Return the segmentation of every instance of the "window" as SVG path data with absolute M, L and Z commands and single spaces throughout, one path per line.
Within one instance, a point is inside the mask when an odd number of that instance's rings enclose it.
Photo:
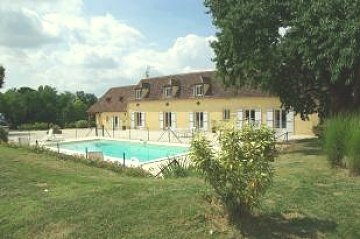
M 195 112 L 195 127 L 198 128 L 203 128 L 204 126 L 204 113 L 202 112 Z
M 230 110 L 228 109 L 224 109 L 223 112 L 223 120 L 230 120 Z
M 143 114 L 140 112 L 135 112 L 135 127 L 141 127 L 145 126 L 143 124 Z
M 195 85 L 193 89 L 193 96 L 203 96 L 204 94 L 204 86 L 202 85 Z
M 137 89 L 136 91 L 135 89 L 135 99 L 141 99 L 142 98 L 141 95 L 141 89 Z
M 172 87 L 170 86 L 166 86 L 165 88 L 164 86 L 163 93 L 164 97 L 171 97 L 172 95 Z
M 287 128 L 286 127 L 286 120 L 287 122 L 286 111 L 284 110 L 274 110 L 274 128 L 283 129 Z
M 168 128 L 172 127 L 172 116 L 171 112 L 164 112 L 164 128 Z
M 255 119 L 255 109 L 247 109 L 249 110 L 245 110 L 245 122 L 246 122 L 251 125 L 255 125 L 256 120 Z
M 116 116 L 114 118 L 114 128 L 118 128 L 119 126 L 119 118 L 120 117 Z

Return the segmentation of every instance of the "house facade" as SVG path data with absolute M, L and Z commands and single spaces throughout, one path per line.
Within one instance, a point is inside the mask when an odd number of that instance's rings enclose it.
M 226 88 L 222 85 L 221 80 L 217 79 L 214 71 L 199 72 L 143 79 L 136 85 L 123 87 L 112 88 L 95 104 L 87 112 L 95 116 L 96 122 L 99 127 L 103 126 L 108 129 L 123 129 L 130 128 L 135 129 L 144 128 L 157 131 L 170 128 L 175 132 L 193 131 L 195 129 L 207 132 L 211 131 L 221 123 L 233 123 L 239 128 L 246 124 L 252 124 L 256 126 L 263 124 L 275 129 L 279 133 L 287 132 L 291 135 L 313 135 L 312 128 L 318 124 L 318 116 L 312 115 L 305 122 L 291 111 L 288 112 L 281 108 L 281 104 L 279 98 L 258 90 L 250 89 L 240 89 Z

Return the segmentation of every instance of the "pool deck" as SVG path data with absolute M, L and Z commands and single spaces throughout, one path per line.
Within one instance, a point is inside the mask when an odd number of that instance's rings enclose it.
M 51 150 L 58 151 L 56 144 L 58 142 L 71 142 L 95 140 L 103 139 L 108 140 L 139 142 L 143 143 L 146 142 L 152 144 L 189 147 L 190 145 L 191 138 L 187 137 L 180 137 L 181 143 L 176 138 L 171 135 L 164 135 L 167 137 L 163 137 L 165 132 L 161 131 L 152 131 L 148 132 L 143 130 L 125 130 L 127 131 L 117 130 L 106 135 L 109 137 L 101 137 L 95 136 L 95 131 L 92 129 L 63 129 L 62 134 L 54 136 L 51 141 L 47 141 L 48 137 L 46 130 L 34 131 L 10 131 L 9 136 L 9 140 L 18 143 L 26 145 L 35 145 L 37 141 L 40 145 L 49 146 Z M 141 163 L 127 159 L 124 163 L 128 166 L 137 167 L 141 167 L 155 175 L 159 172 L 161 167 L 169 163 L 169 158 L 160 158 L 151 162 Z M 290 137 L 289 140 L 295 140 L 302 139 L 313 138 L 316 136 L 304 135 L 296 135 Z M 85 151 L 82 155 L 81 153 L 69 150 L 61 149 L 60 153 L 85 156 Z M 215 141 L 216 134 L 208 132 L 205 136 L 211 141 Z M 113 158 L 108 156 L 104 156 L 105 160 L 113 161 L 115 160 L 119 161 L 119 158 Z M 178 155 L 181 157 L 186 157 L 186 155 Z M 121 163 L 122 159 L 120 159 Z

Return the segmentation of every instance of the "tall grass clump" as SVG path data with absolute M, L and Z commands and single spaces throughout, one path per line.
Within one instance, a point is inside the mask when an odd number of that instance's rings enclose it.
M 349 115 L 340 115 L 330 119 L 326 121 L 325 126 L 324 139 L 324 150 L 326 154 L 328 159 L 333 166 L 339 166 L 344 167 L 349 169 L 352 174 L 360 174 L 360 114 L 353 114 Z
M 349 169 L 352 174 L 359 175 L 360 173 L 360 116 L 355 116 L 351 117 L 348 123 L 349 127 L 348 138 L 346 144 L 346 156 L 345 161 L 346 165 Z
M 346 149 L 346 140 L 348 132 L 348 126 L 346 123 L 348 117 L 341 116 L 337 116 L 325 122 L 325 131 L 323 141 L 324 139 L 324 150 L 332 166 L 343 166 L 344 162 L 343 161 L 345 155 Z

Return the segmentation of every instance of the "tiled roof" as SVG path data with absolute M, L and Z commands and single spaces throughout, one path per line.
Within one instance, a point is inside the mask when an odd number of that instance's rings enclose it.
M 254 97 L 269 97 L 269 94 L 255 89 L 244 88 L 236 90 L 233 88 L 226 89 L 222 83 L 221 79 L 217 79 L 216 72 L 214 71 L 201 71 L 203 72 L 198 72 L 157 77 L 143 79 L 136 85 L 111 88 L 104 96 L 100 98 L 98 102 L 89 108 L 88 113 L 107 112 L 125 112 L 129 101 L 135 100 L 135 89 L 140 89 L 143 87 L 149 87 L 149 91 L 144 98 L 140 99 L 141 101 L 152 100 L 157 100 L 164 99 L 163 93 L 163 89 L 165 86 L 176 85 L 179 87 L 179 91 L 176 95 L 175 99 L 186 99 L 193 98 L 193 86 L 199 84 L 209 84 L 209 89 L 204 97 L 207 98 Z
M 235 90 L 231 88 L 226 89 L 221 80 L 222 79 L 217 79 L 216 72 L 214 71 L 205 71 L 199 72 L 173 75 L 143 79 L 142 79 L 136 87 L 136 88 L 140 88 L 143 83 L 148 83 L 150 86 L 149 94 L 141 100 L 156 100 L 163 99 L 163 87 L 169 85 L 171 80 L 179 83 L 180 87 L 180 91 L 176 98 L 180 99 L 184 99 L 193 98 L 192 89 L 194 85 L 199 84 L 209 84 L 210 86 L 209 92 L 204 97 L 211 98 L 219 98 L 242 97 L 266 97 L 270 96 L 269 94 L 261 91 L 260 90 L 244 88 L 243 89 Z
M 126 110 L 128 101 L 134 99 L 134 85 L 130 85 L 132 86 L 116 87 L 112 88 L 107 91 L 98 101 L 98 102 L 93 105 L 89 108 L 87 112 L 89 113 L 106 112 L 125 112 Z

